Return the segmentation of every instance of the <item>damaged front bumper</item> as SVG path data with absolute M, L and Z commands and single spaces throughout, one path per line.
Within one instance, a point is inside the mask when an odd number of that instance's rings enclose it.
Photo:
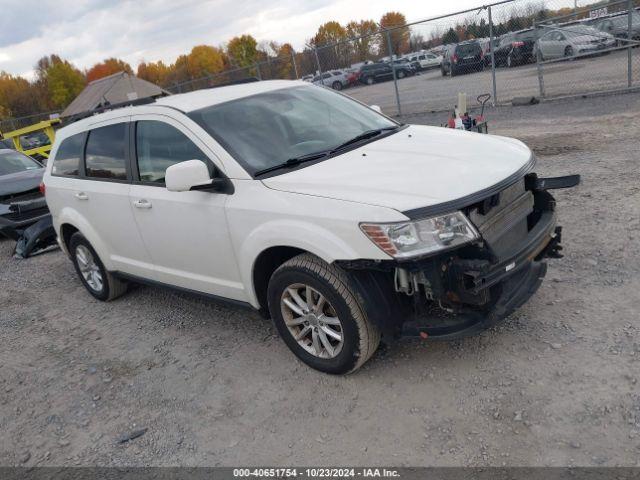
M 366 307 L 369 318 L 380 327 L 385 337 L 409 336 L 455 338 L 474 334 L 495 324 L 525 303 L 538 289 L 546 273 L 546 258 L 561 258 L 562 229 L 557 223 L 554 197 L 546 190 L 571 187 L 579 184 L 579 176 L 543 179 L 529 173 L 519 181 L 495 195 L 462 209 L 476 224 L 482 236 L 482 241 L 430 257 L 404 261 L 377 262 L 343 262 L 342 266 L 351 276 Z

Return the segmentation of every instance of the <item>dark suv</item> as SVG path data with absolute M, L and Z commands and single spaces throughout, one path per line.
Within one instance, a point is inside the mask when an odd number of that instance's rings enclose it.
M 374 83 L 393 79 L 393 71 L 390 62 L 381 62 L 379 63 L 374 63 L 362 66 L 358 77 L 359 81 L 365 84 L 370 85 Z M 415 74 L 413 67 L 407 62 L 400 62 L 396 61 L 395 64 L 396 77 L 399 79 Z
M 498 47 L 494 51 L 496 66 L 504 66 L 511 67 L 528 63 L 535 61 L 534 46 L 538 36 L 538 32 L 533 29 L 529 29 L 516 32 L 512 32 L 504 35 L 500 40 Z
M 625 45 L 624 40 L 628 38 L 628 17 L 626 13 L 625 14 L 609 17 L 601 18 L 591 22 L 588 24 L 599 30 L 613 35 L 617 40 L 619 45 Z M 640 12 L 633 10 L 632 13 L 632 31 L 631 35 L 633 40 L 640 40 Z
M 441 71 L 443 76 L 450 74 L 452 77 L 459 74 L 469 73 L 475 71 L 480 71 L 484 69 L 485 65 L 483 51 L 482 47 L 477 40 L 473 40 L 455 44 L 447 45 L 444 54 L 441 66 Z

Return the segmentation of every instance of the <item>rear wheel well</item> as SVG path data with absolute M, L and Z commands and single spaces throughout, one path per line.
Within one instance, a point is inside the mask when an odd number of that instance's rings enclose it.
M 253 285 L 260 306 L 260 310 L 263 315 L 268 315 L 268 310 L 267 289 L 269 281 L 274 271 L 281 265 L 290 259 L 302 253 L 308 253 L 303 250 L 293 247 L 281 246 L 269 248 L 260 253 L 254 264 L 253 273 Z
M 74 233 L 79 232 L 77 228 L 72 225 L 68 224 L 63 224 L 60 229 L 62 238 L 67 251 L 69 251 L 69 244 L 71 237 Z

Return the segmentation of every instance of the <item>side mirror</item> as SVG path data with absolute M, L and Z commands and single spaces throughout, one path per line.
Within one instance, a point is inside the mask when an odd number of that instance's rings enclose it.
M 381 107 L 377 105 L 370 105 L 370 108 L 375 111 L 379 113 L 382 113 Z
M 188 191 L 195 187 L 201 187 L 211 185 L 212 179 L 210 178 L 208 169 L 204 162 L 197 160 L 188 160 L 168 167 L 165 174 L 165 182 L 167 190 L 177 192 L 181 192 Z

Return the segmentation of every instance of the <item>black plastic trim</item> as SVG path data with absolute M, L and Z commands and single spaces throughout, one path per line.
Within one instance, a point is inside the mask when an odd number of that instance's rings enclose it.
M 535 156 L 532 154 L 527 163 L 515 172 L 501 181 L 489 187 L 466 196 L 446 202 L 430 206 L 403 211 L 402 213 L 412 220 L 417 220 L 423 218 L 431 217 L 448 213 L 469 206 L 497 193 L 514 184 L 533 169 L 535 165 Z
M 224 303 L 256 311 L 258 310 L 247 302 L 237 300 L 208 293 L 177 286 L 133 275 L 118 271 L 114 271 L 113 274 L 119 278 L 137 283 L 153 286 L 190 294 L 201 297 L 207 298 L 222 303 Z

